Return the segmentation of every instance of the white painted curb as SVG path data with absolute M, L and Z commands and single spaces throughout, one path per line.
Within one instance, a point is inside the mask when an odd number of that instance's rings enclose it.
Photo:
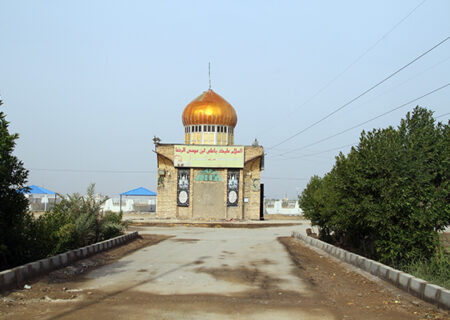
M 24 285 L 25 281 L 33 278 L 37 276 L 45 274 L 57 269 L 64 267 L 78 260 L 86 258 L 96 253 L 98 253 L 120 245 L 138 237 L 138 232 L 133 232 L 128 234 L 127 234 L 97 243 L 84 247 L 76 249 L 47 258 L 36 261 L 4 271 L 0 272 L 0 291 L 11 289 L 16 287 L 20 288 Z
M 403 290 L 410 293 L 423 300 L 434 304 L 444 309 L 450 309 L 450 290 L 441 287 L 427 282 L 423 280 L 375 261 L 334 246 L 317 239 L 303 235 L 297 232 L 293 232 L 292 236 L 305 242 L 310 245 L 325 251 L 336 258 L 342 261 L 353 265 L 381 279 L 391 283 Z

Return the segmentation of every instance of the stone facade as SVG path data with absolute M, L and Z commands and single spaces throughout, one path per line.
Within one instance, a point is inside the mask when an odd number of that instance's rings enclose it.
M 244 146 L 244 167 L 239 169 L 227 168 L 183 168 L 189 170 L 190 175 L 189 192 L 189 206 L 181 206 L 177 205 L 178 168 L 174 167 L 174 144 L 156 144 L 158 174 L 157 199 L 157 208 L 156 217 L 164 219 L 183 219 L 206 220 L 236 219 L 243 220 L 258 220 L 260 216 L 260 183 L 263 160 L 263 148 L 259 146 Z M 236 206 L 227 206 L 227 194 L 228 174 L 229 170 L 239 170 L 238 200 Z M 218 181 L 203 181 L 194 179 L 206 169 L 212 169 Z

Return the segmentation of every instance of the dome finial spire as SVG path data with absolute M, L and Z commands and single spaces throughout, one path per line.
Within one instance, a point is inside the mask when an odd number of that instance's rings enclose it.
M 211 77 L 210 68 L 211 70 L 210 65 L 210 61 L 208 64 L 208 69 L 209 83 L 209 90 L 211 90 Z

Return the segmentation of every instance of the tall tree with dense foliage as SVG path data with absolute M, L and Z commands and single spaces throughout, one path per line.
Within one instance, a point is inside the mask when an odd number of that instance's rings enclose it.
M 24 256 L 27 254 L 26 241 L 27 236 L 25 231 L 27 227 L 30 217 L 26 214 L 28 202 L 21 191 L 25 186 L 27 179 L 28 171 L 24 168 L 23 164 L 13 153 L 18 138 L 18 134 L 10 134 L 8 128 L 9 124 L 3 111 L 0 111 L 0 270 L 21 262 Z M 0 107 L 2 102 L 0 100 Z
M 332 170 L 322 179 L 314 175 L 299 199 L 300 205 L 309 219 L 320 228 L 321 237 L 326 240 L 332 240 L 366 255 L 392 265 L 406 264 L 410 261 L 429 259 L 438 252 L 439 243 L 438 232 L 450 224 L 450 132 L 448 124 L 435 123 L 432 112 L 417 106 L 412 113 L 408 113 L 397 129 L 391 127 L 362 133 L 359 144 L 351 150 L 347 156 L 340 153 Z

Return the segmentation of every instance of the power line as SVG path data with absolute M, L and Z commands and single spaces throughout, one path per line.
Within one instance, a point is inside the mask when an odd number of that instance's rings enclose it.
M 332 116 L 352 103 L 371 91 L 397 74 L 430 52 L 444 43 L 450 39 L 449 36 L 423 53 L 385 78 L 374 85 L 346 103 L 335 110 L 307 127 L 303 129 L 291 136 L 285 139 L 271 147 L 266 150 L 272 149 L 290 140 L 313 127 Z
M 414 79 L 433 69 L 442 64 L 446 62 L 450 59 L 450 56 L 447 56 L 447 57 L 440 61 L 434 64 L 411 77 L 395 86 L 387 90 L 375 97 L 371 99 L 364 102 L 364 104 L 374 101 L 386 94 L 404 85 Z M 280 152 L 281 152 L 285 151 L 290 149 L 282 148 L 273 148 Z M 303 156 L 301 157 L 291 158 L 287 158 L 290 159 L 296 159 L 303 158 Z M 288 159 L 283 159 L 283 160 L 287 160 Z M 440 117 L 435 117 L 438 118 Z
M 434 118 L 436 119 L 449 115 L 450 115 L 450 111 L 449 113 L 447 113 L 440 115 Z
M 356 143 L 348 144 L 338 147 L 322 151 L 310 154 L 306 154 L 295 157 L 287 158 L 275 159 L 278 160 L 288 160 L 299 159 L 307 157 L 311 157 L 325 153 L 327 153 L 333 151 L 339 150 L 343 148 L 355 145 L 357 142 Z
M 404 81 L 399 84 L 396 86 L 382 93 L 374 98 L 367 101 L 364 103 L 370 102 L 376 100 L 380 97 L 393 90 L 401 86 L 402 86 L 408 82 L 430 70 L 446 62 L 450 59 L 450 55 L 444 59 L 433 65 L 425 69 Z M 298 159 L 306 157 L 313 156 L 332 151 L 345 147 L 352 145 L 351 143 L 350 145 L 346 145 L 341 147 L 331 149 L 319 152 L 318 153 L 302 155 L 298 157 L 293 157 L 289 158 L 279 159 L 277 160 L 285 160 Z M 273 148 L 282 152 L 286 150 L 287 149 Z M 445 114 L 437 117 L 434 118 L 437 119 L 444 116 L 449 114 Z
M 433 69 L 442 64 L 446 62 L 450 59 L 450 56 L 447 56 L 446 58 L 434 64 L 409 78 L 395 86 L 389 89 L 388 89 L 375 97 L 364 102 L 362 103 L 365 104 L 374 101 L 386 94 L 404 85 L 414 79 Z
M 383 113 L 375 117 L 363 122 L 337 133 L 322 139 L 315 142 L 302 147 L 291 150 L 277 155 L 278 156 L 282 156 L 286 154 L 305 149 L 312 146 L 335 137 L 342 134 L 368 123 L 381 117 L 393 112 L 414 102 L 432 94 L 445 88 L 449 86 L 450 86 L 450 83 L 448 83 L 427 93 L 421 96 L 411 100 L 386 112 Z
M 290 160 L 299 159 L 307 157 L 311 157 L 322 154 L 337 150 L 339 150 L 346 147 L 353 146 L 359 142 L 355 142 L 355 143 L 348 144 L 338 147 L 321 151 L 319 152 L 301 155 L 296 157 L 285 158 L 275 159 L 278 160 Z M 450 112 L 447 113 L 443 114 L 442 114 L 433 118 L 438 119 L 445 116 L 450 115 Z M 447 59 L 444 60 L 448 60 L 448 57 Z
M 59 169 L 39 168 L 30 168 L 31 171 L 41 171 L 56 172 L 60 172 L 81 173 L 109 173 L 138 174 L 155 173 L 155 171 L 136 171 L 116 170 L 88 170 L 68 169 Z
M 356 64 L 365 56 L 371 51 L 382 41 L 410 16 L 421 6 L 428 0 L 424 0 L 415 7 L 404 17 L 390 29 L 380 38 L 372 45 L 367 49 L 352 62 L 342 71 L 333 78 L 309 98 L 305 101 L 298 107 L 287 115 L 288 116 L 292 115 L 295 112 L 303 107 L 328 88 L 332 84 L 348 71 L 352 67 Z M 271 130 L 277 126 L 276 124 L 268 129 L 264 130 L 264 133 Z
M 444 59 L 438 62 L 409 78 L 405 81 L 402 82 L 396 86 L 382 93 L 376 97 L 365 102 L 365 103 L 376 100 L 377 99 L 387 93 L 403 85 L 417 77 L 434 68 L 446 62 L 450 59 L 450 55 Z M 299 159 L 303 158 L 317 155 L 325 153 L 343 148 L 349 146 L 356 144 L 354 143 L 355 144 L 350 144 L 339 147 L 311 154 L 307 154 L 296 157 L 293 157 L 281 159 L 276 159 L 279 160 L 286 160 Z M 291 150 L 289 149 L 284 148 L 282 149 L 278 148 L 274 148 L 281 152 Z M 449 114 L 450 114 L 450 113 L 445 113 L 447 114 L 440 115 L 434 118 L 436 119 L 440 118 Z

